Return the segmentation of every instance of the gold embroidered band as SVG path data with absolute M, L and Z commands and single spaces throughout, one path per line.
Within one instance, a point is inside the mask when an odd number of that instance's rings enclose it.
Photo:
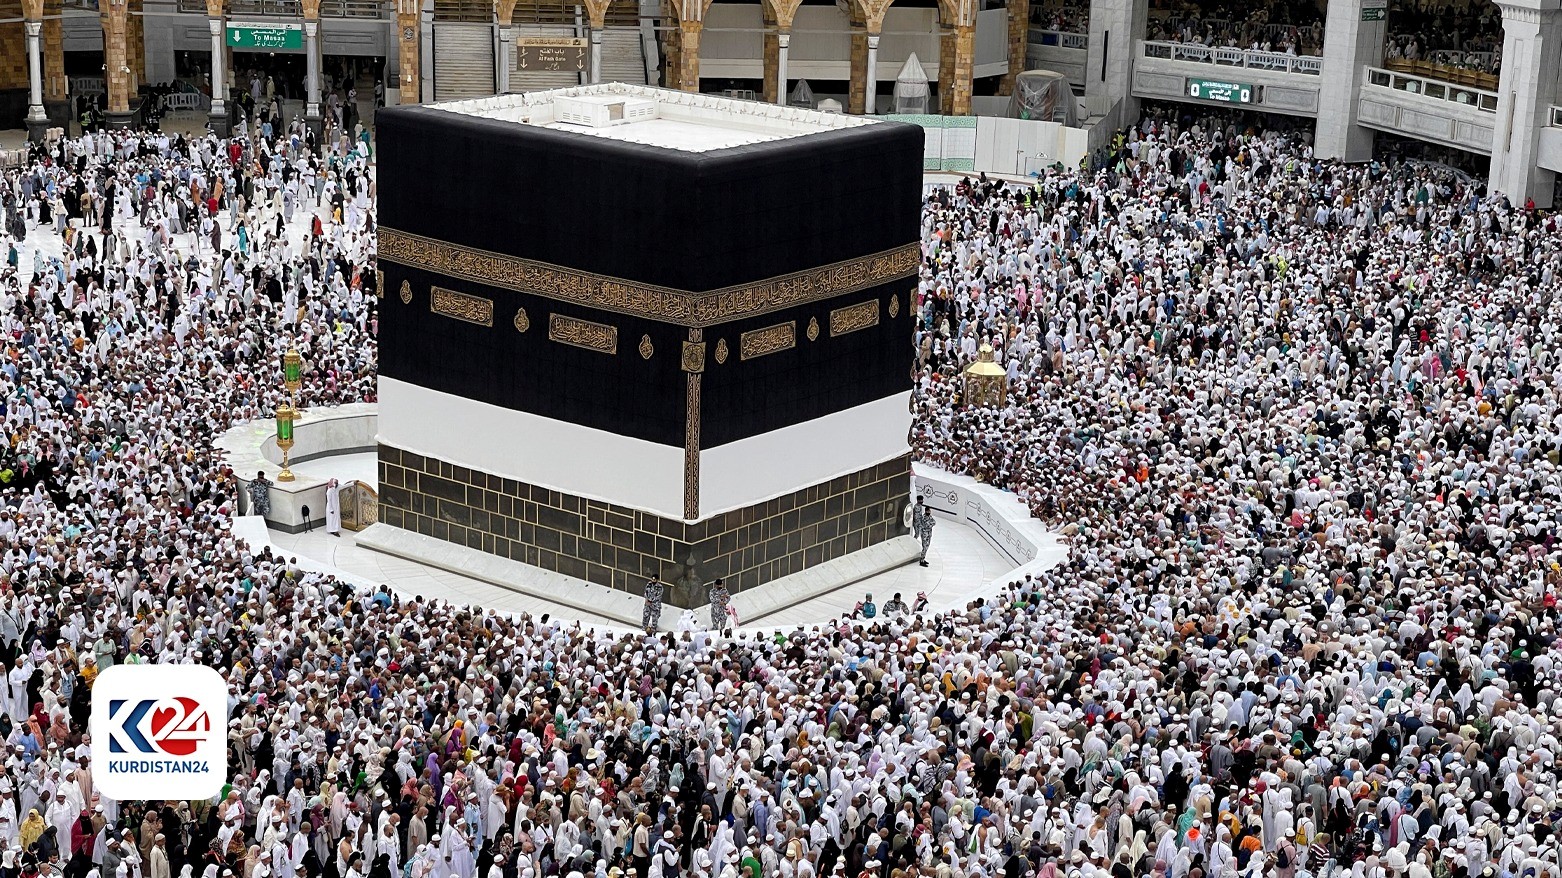
M 378 232 L 378 259 L 461 279 L 688 327 L 703 327 L 756 316 L 869 288 L 915 274 L 920 260 L 920 246 L 915 243 L 875 254 L 760 281 L 704 292 L 693 292 L 630 281 L 435 240 L 381 226 Z

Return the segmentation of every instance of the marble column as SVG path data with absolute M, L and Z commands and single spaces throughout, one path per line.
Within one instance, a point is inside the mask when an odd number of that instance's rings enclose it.
M 42 22 L 29 20 L 24 22 L 29 79 L 29 104 L 26 119 L 29 140 L 41 143 L 48 127 L 48 121 L 43 102 L 43 84 L 41 40 Z
M 596 84 L 601 82 L 602 50 L 603 29 L 599 27 L 592 27 L 590 34 L 589 83 Z
M 500 25 L 499 30 L 499 53 L 496 63 L 496 76 L 497 94 L 508 94 L 511 87 L 511 75 L 514 65 L 514 31 L 511 25 Z
M 221 16 L 209 17 L 209 30 L 211 38 L 211 103 L 208 116 L 208 123 L 214 133 L 221 137 L 226 137 L 230 132 L 229 116 L 226 103 L 227 93 L 227 84 L 225 80 L 225 59 L 224 20 Z
M 305 35 L 306 67 L 306 123 L 319 138 L 323 133 L 323 120 L 321 112 L 321 83 L 319 50 L 320 40 L 318 20 L 306 20 L 304 23 Z
M 1532 198 L 1537 207 L 1551 208 L 1556 172 L 1538 167 L 1540 132 L 1548 126 L 1550 106 L 1558 97 L 1558 68 L 1562 63 L 1562 10 L 1558 0 L 1499 0 L 1503 16 L 1504 38 L 1496 126 L 1492 148 L 1489 188 L 1505 195 L 1517 207 Z
M 867 38 L 868 49 L 866 66 L 864 102 L 864 114 L 873 115 L 877 113 L 877 58 L 880 39 L 880 34 L 870 33 Z
M 1326 21 L 1320 85 L 1319 109 L 1315 137 L 1315 153 L 1321 158 L 1355 162 L 1369 161 L 1372 157 L 1375 132 L 1358 124 L 1360 89 L 1366 78 L 1364 67 L 1381 65 L 1387 28 L 1387 0 L 1332 0 Z
M 777 40 L 778 50 L 776 66 L 776 104 L 783 106 L 788 105 L 788 52 L 790 35 L 789 31 L 784 30 L 777 33 Z

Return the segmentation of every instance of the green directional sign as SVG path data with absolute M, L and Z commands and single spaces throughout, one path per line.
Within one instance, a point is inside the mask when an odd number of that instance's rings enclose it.
M 226 46 L 237 49 L 266 50 L 294 50 L 303 49 L 304 37 L 302 26 L 295 24 L 259 24 L 229 23 L 226 28 Z
M 1191 98 L 1229 103 L 1250 104 L 1257 100 L 1258 88 L 1251 84 L 1195 79 L 1187 79 L 1187 93 Z
M 1378 6 L 1374 7 L 1364 6 L 1361 10 L 1361 21 L 1365 22 L 1386 21 L 1388 10 L 1386 6 Z

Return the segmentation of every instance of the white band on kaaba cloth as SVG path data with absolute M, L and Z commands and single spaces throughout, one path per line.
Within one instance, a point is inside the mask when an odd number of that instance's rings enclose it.
M 379 380 L 380 443 L 487 473 L 591 499 L 608 501 L 674 519 L 683 519 L 683 449 L 491 405 L 381 376 Z M 881 463 L 907 452 L 909 391 L 700 452 L 701 519 L 760 502 Z

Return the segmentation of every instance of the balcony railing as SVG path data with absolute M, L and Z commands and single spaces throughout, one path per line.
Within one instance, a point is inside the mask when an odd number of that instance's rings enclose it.
M 1030 44 L 1044 46 L 1084 50 L 1088 45 L 1088 34 L 1038 29 L 1033 28 L 1028 31 L 1028 39 Z
M 104 76 L 73 76 L 68 78 L 71 95 L 92 95 L 103 94 L 105 91 Z
M 1472 68 L 1483 71 L 1490 71 L 1495 66 L 1496 56 L 1494 52 L 1486 51 L 1434 50 L 1429 53 L 1427 60 L 1434 63 L 1457 67 Z
M 226 0 L 226 14 L 235 17 L 273 18 L 302 18 L 302 6 L 300 0 Z M 320 14 L 324 18 L 379 19 L 388 16 L 387 5 L 383 0 L 321 0 Z M 178 7 L 180 12 L 205 15 L 206 11 L 205 0 L 179 0 Z
M 1393 59 L 1385 62 L 1382 67 L 1396 74 L 1404 74 L 1415 77 L 1438 80 L 1455 85 L 1487 91 L 1496 91 L 1499 87 L 1499 77 L 1495 74 L 1465 67 L 1441 64 L 1429 61 L 1409 61 L 1401 59 Z
M 1464 86 L 1438 79 L 1379 68 L 1369 67 L 1367 71 L 1369 85 L 1391 88 L 1425 98 L 1468 106 L 1481 111 L 1496 114 L 1499 96 L 1496 92 Z
M 1317 56 L 1297 56 L 1284 53 L 1266 52 L 1159 41 L 1143 41 L 1143 53 L 1145 57 L 1269 71 L 1317 75 L 1321 73 L 1322 58 Z

